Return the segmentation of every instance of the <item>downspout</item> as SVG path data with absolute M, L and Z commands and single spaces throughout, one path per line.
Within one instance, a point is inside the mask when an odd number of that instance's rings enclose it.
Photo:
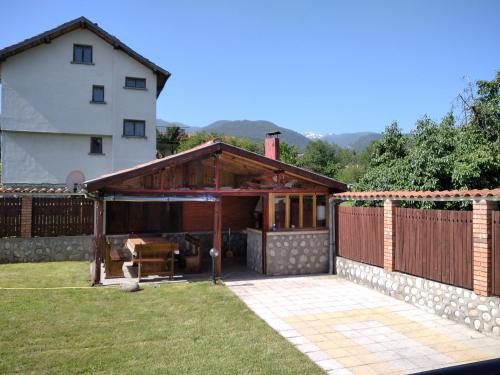
M 329 198 L 329 274 L 337 274 L 336 267 L 336 258 L 337 250 L 336 246 L 335 217 L 335 210 L 336 202 L 333 198 Z

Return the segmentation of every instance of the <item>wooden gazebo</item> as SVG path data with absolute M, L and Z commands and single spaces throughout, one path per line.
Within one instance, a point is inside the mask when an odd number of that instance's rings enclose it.
M 210 233 L 211 239 L 210 247 L 220 250 L 216 263 L 216 269 L 219 276 L 222 270 L 223 232 L 231 228 L 233 234 L 242 232 L 242 246 L 247 246 L 246 257 L 247 267 L 265 274 L 277 274 L 322 272 L 325 261 L 324 247 L 328 234 L 328 194 L 347 191 L 347 185 L 338 181 L 279 161 L 279 139 L 273 134 L 266 137 L 266 157 L 216 140 L 182 152 L 87 181 L 81 187 L 84 193 L 95 200 L 95 244 L 93 264 L 93 283 L 99 283 L 105 236 L 117 233 L 159 232 L 163 233 L 196 232 Z M 273 248 L 272 259 L 265 254 L 268 247 Z M 293 254 L 291 265 L 286 262 L 287 254 Z

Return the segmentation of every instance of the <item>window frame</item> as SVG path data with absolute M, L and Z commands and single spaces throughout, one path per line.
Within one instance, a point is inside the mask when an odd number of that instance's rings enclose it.
M 146 121 L 144 120 L 130 119 L 124 119 L 123 122 L 122 137 L 129 138 L 146 138 Z M 133 125 L 133 135 L 126 134 L 125 128 L 126 128 L 127 123 L 132 123 Z M 137 133 L 136 129 L 137 125 L 143 125 L 143 134 L 141 135 L 137 135 Z
M 72 63 L 74 64 L 93 65 L 94 65 L 93 58 L 93 46 L 91 45 L 77 44 L 73 44 L 73 58 Z M 89 47 L 90 51 L 90 62 L 88 62 L 84 61 L 84 49 Z M 82 50 L 81 61 L 77 61 L 76 56 L 77 56 L 76 52 L 76 48 L 81 48 Z
M 106 104 L 105 97 L 105 89 L 104 85 L 92 85 L 92 98 L 90 102 L 96 104 Z M 98 100 L 96 100 L 95 96 L 95 92 L 94 90 L 100 88 L 98 89 L 102 89 L 102 101 Z
M 103 138 L 101 137 L 90 137 L 90 148 L 89 155 L 104 155 L 103 150 Z M 93 150 L 94 140 L 100 140 L 100 152 L 95 152 L 94 148 Z
M 278 231 L 310 230 L 323 230 L 328 229 L 329 223 L 329 211 L 328 193 L 324 192 L 314 193 L 305 192 L 303 193 L 269 193 L 269 230 L 272 230 L 276 220 L 275 203 L 275 198 L 285 198 L 286 207 L 285 208 L 285 228 L 277 228 Z M 299 197 L 299 227 L 291 228 L 290 225 L 290 197 Z M 325 226 L 318 227 L 317 212 L 318 197 L 323 196 L 325 197 L 325 211 L 326 215 L 325 222 Z M 304 227 L 304 213 L 304 197 L 312 197 L 312 207 L 310 221 L 313 226 Z
M 145 79 L 147 78 L 126 76 L 125 79 L 124 89 L 141 90 L 147 90 L 147 80 Z M 139 81 L 143 81 L 144 83 L 144 87 L 137 87 L 137 82 Z M 134 80 L 134 86 L 131 86 L 127 85 L 127 82 L 132 80 L 133 82 Z

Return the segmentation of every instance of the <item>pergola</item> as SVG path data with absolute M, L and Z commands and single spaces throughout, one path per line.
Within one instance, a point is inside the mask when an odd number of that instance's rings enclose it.
M 266 274 L 266 252 L 267 236 L 270 231 L 283 233 L 318 229 L 327 230 L 328 219 L 326 215 L 329 194 L 348 190 L 346 185 L 333 179 L 216 140 L 211 141 L 186 151 L 87 181 L 81 187 L 83 192 L 95 201 L 95 240 L 93 283 L 100 283 L 100 269 L 103 256 L 103 243 L 107 228 L 113 225 L 109 220 L 116 222 L 126 219 L 119 215 L 110 218 L 109 212 L 113 205 L 121 204 L 146 203 L 170 204 L 180 209 L 178 214 L 170 212 L 170 220 L 160 226 L 171 232 L 182 211 L 182 223 L 175 228 L 188 232 L 197 223 L 206 223 L 207 215 L 211 216 L 212 247 L 218 250 L 222 249 L 222 232 L 225 227 L 252 228 L 259 231 L 262 245 L 259 249 L 262 263 L 260 270 Z M 220 276 L 222 267 L 222 250 L 216 260 L 216 271 Z M 150 212 L 150 217 L 156 216 Z

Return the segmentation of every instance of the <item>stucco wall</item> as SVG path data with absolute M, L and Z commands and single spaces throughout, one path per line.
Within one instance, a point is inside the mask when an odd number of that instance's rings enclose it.
M 500 297 L 481 297 L 470 290 L 445 284 L 398 272 L 388 272 L 381 268 L 354 261 L 341 257 L 337 257 L 337 271 L 338 275 L 359 284 L 364 285 L 438 315 L 458 322 L 481 332 L 492 333 L 500 337 Z
M 246 254 L 247 268 L 253 270 L 257 272 L 262 273 L 262 232 L 259 230 L 251 229 L 247 229 L 247 249 Z
M 156 116 L 156 77 L 151 70 L 119 50 L 115 49 L 92 32 L 79 29 L 55 39 L 48 44 L 41 45 L 9 58 L 2 65 L 2 128 L 4 136 L 2 142 L 4 162 L 2 177 L 3 183 L 64 183 L 68 173 L 74 170 L 85 170 L 90 144 L 90 137 L 84 154 L 77 148 L 68 151 L 68 146 L 63 146 L 57 140 L 45 142 L 45 148 L 57 156 L 51 162 L 59 166 L 57 174 L 38 172 L 36 163 L 22 164 L 30 155 L 11 156 L 7 143 L 19 132 L 34 132 L 105 136 L 110 137 L 112 148 L 107 153 L 111 159 L 111 164 L 104 157 L 100 162 L 106 167 L 95 169 L 89 169 L 85 177 L 90 179 L 100 174 L 103 168 L 116 170 L 154 159 L 156 142 L 155 136 Z M 122 137 L 124 119 L 146 120 L 146 138 L 135 139 Z M 72 64 L 73 44 L 93 45 L 93 65 Z M 147 78 L 147 91 L 124 89 L 125 76 Z M 106 104 L 91 104 L 92 85 L 104 85 Z M 66 158 L 81 161 L 69 168 L 61 161 Z M 40 179 L 34 182 L 34 176 Z
M 103 137 L 103 155 L 89 154 L 90 148 L 89 136 L 62 134 L 3 132 L 2 139 L 2 156 L 4 165 L 3 176 L 5 182 L 28 183 L 64 183 L 68 173 L 74 170 L 79 170 L 88 178 L 104 174 L 112 169 L 112 137 Z
M 268 275 L 286 275 L 326 273 L 328 270 L 328 230 L 324 231 L 312 231 L 282 232 L 268 232 L 267 237 L 266 262 Z
M 60 261 L 69 260 L 73 261 L 80 260 L 88 260 L 92 251 L 93 241 L 93 236 L 63 236 L 59 237 L 45 237 L 23 238 L 0 238 L 0 263 L 37 262 Z

